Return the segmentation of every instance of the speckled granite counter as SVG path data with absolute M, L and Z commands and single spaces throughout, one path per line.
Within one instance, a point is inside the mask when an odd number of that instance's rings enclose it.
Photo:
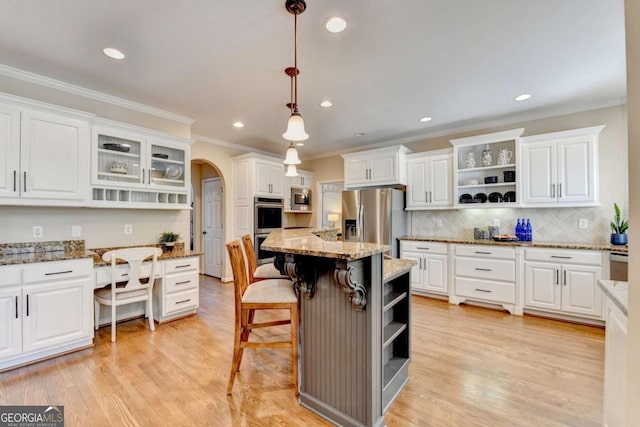
M 84 249 L 84 240 L 73 240 L 69 241 L 55 241 L 0 244 L 0 266 L 44 262 L 89 258 L 93 257 L 93 253 Z
M 83 240 L 71 240 L 69 241 L 55 241 L 20 243 L 0 244 L 0 266 L 22 264 L 79 259 L 88 258 L 93 258 L 94 263 L 94 267 L 101 267 L 109 264 L 101 260 L 101 255 L 110 250 L 120 248 L 107 248 L 85 249 L 85 245 Z M 170 252 L 164 251 L 158 259 L 161 260 L 181 258 L 201 255 L 201 253 L 190 251 L 184 249 L 184 243 L 180 243 Z M 162 245 L 147 245 L 152 246 L 162 247 Z
M 163 249 L 162 255 L 158 257 L 158 260 L 162 260 L 175 259 L 202 255 L 202 253 L 184 249 L 184 243 L 181 242 L 176 244 L 175 248 L 171 251 L 167 251 Z M 110 250 L 127 248 L 125 247 L 112 247 L 110 248 L 98 248 L 90 249 L 94 259 L 94 267 L 101 267 L 109 265 L 111 264 L 102 260 L 102 255 Z M 152 247 L 162 247 L 161 243 L 156 245 L 144 245 L 130 246 L 133 247 L 147 246 Z M 125 262 L 117 262 L 121 264 Z
M 492 240 L 479 240 L 459 238 L 448 238 L 420 236 L 405 236 L 398 239 L 401 240 L 413 241 L 436 242 L 458 244 L 488 245 L 503 246 L 535 247 L 540 248 L 576 249 L 577 250 L 594 250 L 603 251 L 628 252 L 628 246 L 616 246 L 605 242 L 599 243 L 583 243 L 561 242 L 541 242 L 537 241 L 529 242 L 500 242 Z
M 599 286 L 603 291 L 606 296 L 626 315 L 628 315 L 628 282 L 608 280 L 599 280 L 598 282 Z
M 383 282 L 387 282 L 409 271 L 413 266 L 417 265 L 417 261 L 413 260 L 405 259 L 400 259 L 385 257 L 383 261 Z
M 391 250 L 391 246 L 371 243 L 364 243 L 337 241 L 328 241 L 315 235 L 313 229 L 308 229 L 296 229 L 282 230 L 271 232 L 262 244 L 262 248 L 270 251 L 293 254 L 314 256 L 333 259 L 352 260 L 356 260 Z

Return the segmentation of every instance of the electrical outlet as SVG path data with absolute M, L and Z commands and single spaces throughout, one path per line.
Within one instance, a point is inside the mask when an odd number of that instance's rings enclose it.
M 493 226 L 500 227 L 500 219 L 494 218 L 493 221 Z
M 81 237 L 82 231 L 82 230 L 81 226 L 72 226 L 71 229 L 71 236 L 74 237 Z
M 437 219 L 436 223 L 437 227 L 441 227 L 443 226 L 443 222 L 442 219 Z
M 133 231 L 132 224 L 125 224 L 124 227 L 124 235 L 132 235 L 133 233 Z
M 579 228 L 582 229 L 587 229 L 588 227 L 588 219 L 584 218 L 580 218 L 579 221 Z
M 43 236 L 43 227 L 41 226 L 33 226 L 33 237 L 36 238 L 42 238 Z

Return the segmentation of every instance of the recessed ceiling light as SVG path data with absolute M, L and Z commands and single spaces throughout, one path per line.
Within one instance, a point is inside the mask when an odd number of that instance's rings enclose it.
M 330 107 L 334 104 L 331 101 L 327 100 L 320 102 L 320 106 L 326 108 Z
M 296 146 L 304 146 L 304 143 L 302 142 L 298 142 L 297 141 Z
M 359 136 L 363 136 L 366 134 L 362 132 L 357 132 L 359 133 L 355 133 L 354 136 L 361 137 Z
M 522 94 L 515 97 L 514 100 L 518 101 L 522 101 L 527 100 L 532 97 L 531 96 L 530 94 Z
M 337 17 L 333 17 L 326 22 L 325 27 L 329 32 L 334 33 L 339 33 L 345 30 L 347 24 L 345 20 L 341 18 Z
M 421 122 L 427 122 L 432 120 L 432 118 L 430 117 L 423 117 L 418 120 Z
M 103 49 L 103 53 L 107 56 L 113 59 L 120 60 L 124 59 L 125 58 L 125 54 L 121 51 L 115 48 L 109 47 Z
M 237 128 L 243 128 L 245 126 L 242 122 L 236 121 L 238 122 L 233 123 L 233 126 Z

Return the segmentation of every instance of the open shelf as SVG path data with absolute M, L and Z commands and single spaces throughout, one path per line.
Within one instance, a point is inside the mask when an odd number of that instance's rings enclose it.
M 383 308 L 383 312 L 385 312 L 392 308 L 394 306 L 401 301 L 407 296 L 407 292 L 392 292 L 384 296 Z
M 383 387 L 387 387 L 394 378 L 399 371 L 409 362 L 409 358 L 399 357 L 392 357 L 388 362 L 384 364 L 383 371 Z
M 501 182 L 503 183 L 485 184 L 464 185 L 460 185 L 459 184 L 458 189 L 467 189 L 480 188 L 495 187 L 516 186 L 516 182 Z
M 140 154 L 125 152 L 120 151 L 101 148 L 98 148 L 98 152 L 107 155 L 113 155 L 123 157 L 136 158 L 140 158 Z
M 116 173 L 108 172 L 98 172 L 98 175 L 102 177 L 111 177 L 121 179 L 125 179 L 135 181 L 140 179 L 141 178 L 137 175 L 132 175 Z
M 460 173 L 469 172 L 475 172 L 491 170 L 496 170 L 514 168 L 517 166 L 514 164 L 506 164 L 504 165 L 497 165 L 480 167 L 468 168 L 462 168 L 458 169 L 459 174 Z
M 407 323 L 393 322 L 384 327 L 383 336 L 383 348 L 389 346 L 397 336 L 401 334 L 407 327 Z

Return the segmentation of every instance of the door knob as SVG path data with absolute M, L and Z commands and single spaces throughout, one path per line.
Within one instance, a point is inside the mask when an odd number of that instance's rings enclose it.
M 203 231 L 202 234 L 205 235 L 208 233 L 205 231 Z

